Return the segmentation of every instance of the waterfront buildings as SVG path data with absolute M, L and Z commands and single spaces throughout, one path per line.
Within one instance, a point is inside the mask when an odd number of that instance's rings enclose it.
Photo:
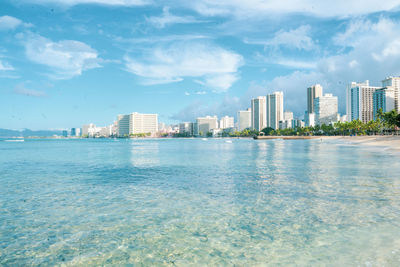
M 129 129 L 130 119 L 130 115 L 118 115 L 117 120 L 117 136 L 120 137 L 125 137 L 129 136 Z
M 266 128 L 267 124 L 266 111 L 266 97 L 264 96 L 260 96 L 251 100 L 251 128 L 254 130 L 260 131 L 265 128 Z
M 315 126 L 315 113 L 308 113 L 308 111 L 305 111 L 304 120 L 306 126 Z
M 323 96 L 321 96 L 314 99 L 315 124 L 320 125 L 324 124 L 328 125 L 337 121 L 338 119 L 338 99 L 337 97 L 332 95 L 333 94 L 326 94 Z
M 323 96 L 323 88 L 320 84 L 316 84 L 307 88 L 307 109 L 304 118 L 306 127 L 307 126 L 315 126 L 315 119 L 314 102 L 317 97 L 319 97 Z
M 82 136 L 87 137 L 109 137 L 115 135 L 113 132 L 114 128 L 114 126 L 113 124 L 108 126 L 103 127 L 99 127 L 92 123 L 85 125 L 83 125 L 82 130 Z
M 158 131 L 158 115 L 156 114 L 143 114 L 135 112 L 130 114 L 129 123 L 129 134 L 138 134 L 149 133 L 152 135 L 156 134 Z
M 364 124 L 372 120 L 373 120 L 373 94 L 379 87 L 370 86 L 368 80 L 363 83 L 359 83 L 353 82 L 347 86 L 347 118 L 349 121 L 356 120 L 361 120 Z
M 79 128 L 71 128 L 70 135 L 70 136 L 74 137 L 82 135 L 81 134 L 81 129 Z
M 196 124 L 195 135 L 199 135 L 203 136 L 208 135 L 206 134 L 210 132 L 214 129 L 217 129 L 218 127 L 218 120 L 217 116 L 207 116 L 205 117 L 198 117 L 196 120 Z
M 394 77 L 390 76 L 388 77 L 382 81 L 382 87 L 385 88 L 389 88 L 389 87 L 393 88 L 394 92 L 394 107 L 399 114 L 400 112 L 400 77 Z M 389 109 L 388 111 L 390 111 Z
M 222 129 L 234 128 L 234 117 L 225 116 L 221 118 L 219 122 L 219 128 Z
M 279 123 L 279 129 L 293 128 L 292 125 L 293 116 L 293 112 L 289 111 L 285 111 L 283 114 L 283 120 L 280 120 Z
M 311 114 L 314 113 L 314 102 L 315 98 L 323 96 L 323 88 L 320 84 L 317 84 L 313 85 L 308 88 L 307 89 L 307 114 Z
M 251 119 L 252 117 L 251 108 L 249 108 L 246 110 L 238 111 L 237 117 L 238 121 L 238 129 L 239 131 L 243 131 L 244 129 L 251 128 Z
M 291 128 L 296 128 L 298 127 L 302 128 L 300 127 L 305 127 L 305 125 L 304 121 L 303 121 L 299 119 L 294 119 L 290 122 L 292 123 Z
M 193 130 L 194 123 L 190 122 L 183 122 L 185 123 L 180 123 L 179 126 L 179 133 L 183 134 L 187 134 L 188 136 L 192 136 L 194 133 L 194 128 Z
M 392 87 L 383 87 L 385 88 L 377 89 L 373 94 L 373 119 L 377 119 L 377 114 L 380 109 L 385 113 L 395 109 L 395 89 Z
M 281 92 L 275 92 L 266 96 L 266 126 L 274 129 L 278 129 L 279 127 L 279 121 L 284 119 L 283 118 L 283 92 L 279 91 Z
M 127 115 L 118 115 L 117 120 L 117 135 L 120 137 L 125 137 L 130 135 L 141 134 L 148 134 L 155 135 L 158 131 L 158 114 L 143 114 L 135 112 Z

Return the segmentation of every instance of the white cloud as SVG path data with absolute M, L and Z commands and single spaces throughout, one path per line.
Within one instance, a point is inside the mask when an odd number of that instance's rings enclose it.
M 23 23 L 21 20 L 11 16 L 7 16 L 1 16 L 0 19 L 0 30 L 12 30 L 16 28 Z
M 215 92 L 224 92 L 228 90 L 231 86 L 232 84 L 236 82 L 239 78 L 237 74 L 227 73 L 228 74 L 217 75 L 213 75 L 209 77 L 205 77 L 204 81 L 196 80 L 194 81 L 206 87 L 213 88 Z
M 274 37 L 270 39 L 264 40 L 257 40 L 245 39 L 244 42 L 248 44 L 257 44 L 271 47 L 278 48 L 282 46 L 289 48 L 293 48 L 301 50 L 311 50 L 317 48 L 313 40 L 310 35 L 310 31 L 311 27 L 308 25 L 304 25 L 295 29 L 287 31 L 282 30 L 275 33 Z
M 31 61 L 51 67 L 54 72 L 54 78 L 63 79 L 81 75 L 84 70 L 101 67 L 99 64 L 100 60 L 98 57 L 97 51 L 86 44 L 78 41 L 70 40 L 65 40 L 54 42 L 39 35 L 29 34 L 25 42 L 26 55 Z
M 268 0 L 221 0 L 217 1 L 209 0 L 201 0 L 199 1 L 192 1 L 183 3 L 192 8 L 203 15 L 214 16 L 218 15 L 223 16 L 233 15 L 239 17 L 245 17 L 262 16 L 274 14 L 303 13 L 321 17 L 346 16 L 359 15 L 382 11 L 390 10 L 399 6 L 398 0 L 387 0 L 383 1 L 373 0 L 356 0 L 352 1 L 344 0 L 327 1 L 315 0 L 288 0 L 284 1 Z
M 30 89 L 26 88 L 24 84 L 22 83 L 18 84 L 17 84 L 14 89 L 14 93 L 27 96 L 37 97 L 41 97 L 46 95 L 45 92 L 32 89 Z
M 82 4 L 95 4 L 113 6 L 140 6 L 149 4 L 153 1 L 147 0 L 24 0 L 27 2 L 43 4 L 59 4 L 69 6 L 77 5 Z
M 233 109 L 224 111 L 229 115 L 235 115 L 235 111 L 244 108 L 249 107 L 251 98 L 278 90 L 284 91 L 284 107 L 293 111 L 295 115 L 301 117 L 306 109 L 306 88 L 312 84 L 319 83 L 323 85 L 325 93 L 332 93 L 339 97 L 339 113 L 345 113 L 345 95 L 346 85 L 353 81 L 364 81 L 368 79 L 372 85 L 381 86 L 381 80 L 390 75 L 400 76 L 400 21 L 387 19 L 382 17 L 375 22 L 368 20 L 358 20 L 350 22 L 345 31 L 334 36 L 333 40 L 339 48 L 340 54 L 323 57 L 316 60 L 314 68 L 309 70 L 295 71 L 289 74 L 279 76 L 267 81 L 256 84 L 252 84 L 239 100 L 232 98 L 230 102 Z M 223 109 L 228 100 L 224 99 L 221 103 L 210 106 L 204 103 L 200 106 L 189 106 L 176 114 L 175 119 L 192 117 L 205 114 L 214 114 L 217 107 Z
M 285 59 L 281 58 L 274 62 L 277 64 L 291 68 L 298 69 L 312 69 L 316 68 L 317 64 L 316 62 L 308 61 L 301 61 L 297 60 Z
M 171 14 L 168 7 L 164 7 L 162 16 L 158 17 L 154 17 L 147 18 L 147 21 L 153 25 L 158 28 L 163 28 L 169 25 L 174 24 L 196 23 L 200 22 L 195 18 L 191 16 L 176 16 Z
M 219 91 L 226 91 L 237 79 L 236 73 L 243 62 L 242 56 L 233 52 L 211 44 L 188 42 L 170 44 L 168 47 L 158 47 L 151 51 L 151 53 L 145 55 L 143 60 L 132 59 L 129 55 L 125 57 L 127 71 L 144 78 L 146 83 L 155 81 L 157 83 L 167 83 L 181 81 L 184 77 L 201 78 L 201 82 L 206 86 Z
M 5 62 L 0 59 L 0 71 L 10 71 L 14 70 L 14 67 L 9 64 L 10 63 Z

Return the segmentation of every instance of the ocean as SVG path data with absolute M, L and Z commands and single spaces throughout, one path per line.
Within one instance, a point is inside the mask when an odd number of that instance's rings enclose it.
M 52 266 L 56 265 L 77 266 L 119 265 L 130 266 L 287 266 L 400 266 L 400 156 L 384 149 L 349 145 L 339 141 L 299 140 L 202 139 L 27 139 L 23 142 L 0 142 L 0 266 Z

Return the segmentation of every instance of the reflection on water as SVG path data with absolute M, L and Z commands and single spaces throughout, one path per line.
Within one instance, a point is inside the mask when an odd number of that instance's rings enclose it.
M 215 138 L 205 141 L 194 139 L 164 140 L 139 139 L 115 141 L 107 140 L 28 140 L 22 144 L 0 143 L 0 247 L 0 265 L 10 266 L 33 265 L 119 265 L 123 264 L 142 265 L 234 265 L 365 266 L 398 266 L 400 262 L 400 163 L 395 156 L 360 147 L 339 146 L 331 142 L 316 140 L 232 140 L 232 144 Z
M 155 166 L 159 164 L 159 143 L 156 141 L 143 141 L 141 139 L 137 140 L 130 140 L 131 154 L 131 162 L 133 166 L 140 167 L 144 167 L 149 166 L 147 167 Z

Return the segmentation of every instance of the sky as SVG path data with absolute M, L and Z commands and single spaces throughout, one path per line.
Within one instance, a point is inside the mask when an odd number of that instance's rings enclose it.
M 308 0 L 273 1 L 269 0 L 199 0 L 195 1 L 111 0 L 1 0 L 0 5 L 0 128 L 15 129 L 67 129 L 89 123 L 104 126 L 113 123 L 118 114 L 126 114 L 134 112 L 159 114 L 159 121 L 169 123 L 192 121 L 198 116 L 210 115 L 225 116 L 236 116 L 237 111 L 250 107 L 251 98 L 283 90 L 285 110 L 293 111 L 295 116 L 301 118 L 306 108 L 306 88 L 317 83 L 322 85 L 325 93 L 332 93 L 339 97 L 339 113 L 345 114 L 345 92 L 348 82 L 369 80 L 372 85 L 379 86 L 386 76 L 400 76 L 400 1 L 338 0 L 334 1 Z

